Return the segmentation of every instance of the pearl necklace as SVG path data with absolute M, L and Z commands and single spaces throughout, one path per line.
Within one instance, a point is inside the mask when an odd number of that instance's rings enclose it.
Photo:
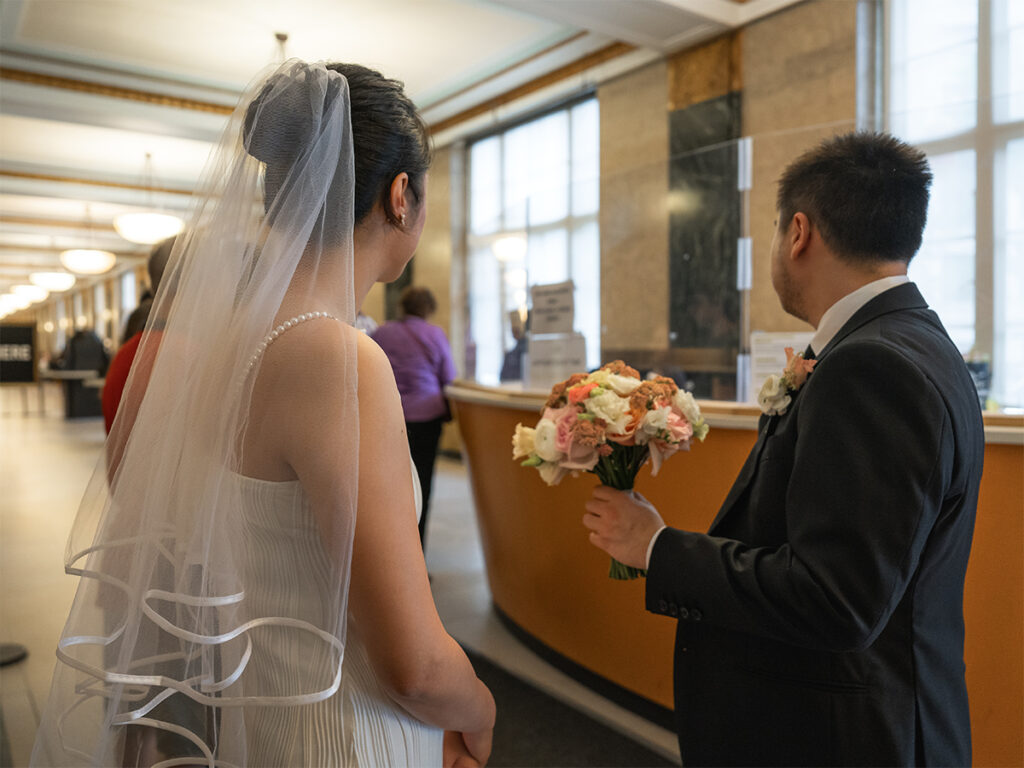
M 259 344 L 256 351 L 250 359 L 246 370 L 247 374 L 251 372 L 268 347 L 281 335 L 288 330 L 308 321 L 321 318 L 337 320 L 336 316 L 326 312 L 317 311 L 296 316 L 282 323 L 273 329 Z

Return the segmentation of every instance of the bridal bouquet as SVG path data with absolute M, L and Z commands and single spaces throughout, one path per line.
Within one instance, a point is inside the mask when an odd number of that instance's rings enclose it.
M 554 386 L 537 425 L 531 428 L 518 423 L 513 439 L 513 459 L 524 459 L 522 466 L 535 467 L 548 485 L 557 485 L 568 473 L 594 472 L 603 484 L 619 490 L 632 490 L 639 468 L 650 458 L 653 476 L 657 474 L 664 460 L 681 449 L 687 449 L 694 438 L 704 441 L 708 427 L 693 396 L 677 387 L 674 381 L 664 376 L 642 381 L 638 372 L 621 361 L 615 361 L 590 374 L 578 373 Z M 644 574 L 642 570 L 626 566 L 612 559 L 609 576 L 615 579 L 631 579 Z

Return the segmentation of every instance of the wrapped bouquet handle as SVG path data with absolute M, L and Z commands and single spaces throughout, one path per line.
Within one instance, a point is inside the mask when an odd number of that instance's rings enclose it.
M 652 476 L 657 474 L 663 461 L 680 449 L 688 449 L 693 439 L 704 440 L 709 429 L 692 394 L 678 388 L 673 380 L 663 377 L 643 380 L 636 370 L 617 360 L 591 373 L 577 373 L 554 386 L 543 410 L 542 417 L 535 427 L 517 425 L 513 440 L 513 459 L 523 459 L 522 466 L 535 467 L 548 485 L 556 485 L 568 474 L 590 472 L 597 475 L 602 484 L 618 490 L 631 490 L 641 467 L 650 459 L 652 466 Z M 608 577 L 619 580 L 633 579 L 645 575 L 645 571 L 625 565 L 612 559 Z

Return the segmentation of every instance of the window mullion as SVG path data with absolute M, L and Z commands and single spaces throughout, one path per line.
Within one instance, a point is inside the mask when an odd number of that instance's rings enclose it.
M 995 145 L 993 133 L 992 42 L 992 17 L 991 2 L 979 2 L 977 51 L 978 55 L 978 83 L 976 145 L 975 252 L 975 349 L 991 359 L 994 350 L 994 310 L 995 236 L 994 165 Z

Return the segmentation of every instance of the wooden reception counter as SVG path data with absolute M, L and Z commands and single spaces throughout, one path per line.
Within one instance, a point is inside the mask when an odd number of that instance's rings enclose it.
M 511 457 L 511 439 L 516 423 L 535 424 L 547 395 L 459 382 L 448 389 L 458 422 L 478 519 L 490 588 L 498 615 L 530 646 L 571 675 L 655 721 L 669 725 L 672 702 L 672 647 L 676 622 L 644 611 L 644 581 L 618 582 L 607 579 L 608 557 L 590 545 L 581 522 L 584 503 L 597 480 L 590 474 L 547 488 L 536 471 L 521 468 Z M 987 453 L 965 595 L 966 662 L 976 766 L 1024 765 L 1024 551 L 1024 416 L 985 415 Z M 756 438 L 757 408 L 743 403 L 701 402 L 712 431 L 705 442 L 667 462 L 656 479 L 643 469 L 636 488 L 657 506 L 671 526 L 700 531 L 709 526 Z

